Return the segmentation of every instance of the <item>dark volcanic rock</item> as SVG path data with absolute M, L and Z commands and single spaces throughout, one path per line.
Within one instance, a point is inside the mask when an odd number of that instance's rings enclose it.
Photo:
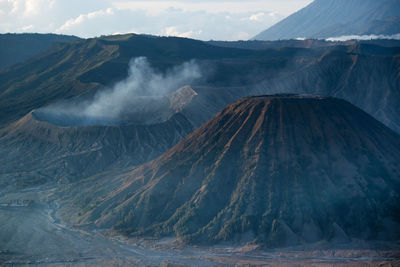
M 23 118 L 0 131 L 0 183 L 4 186 L 8 184 L 13 185 L 22 179 L 22 186 L 36 185 L 48 182 L 67 182 L 90 176 L 111 168 L 120 168 L 126 166 L 139 165 L 155 158 L 165 152 L 193 130 L 192 125 L 182 114 L 175 114 L 165 121 L 148 125 L 139 125 L 135 124 L 108 126 L 81 126 L 61 127 L 38 119 L 33 111 Z
M 143 164 L 161 155 L 193 131 L 193 124 L 179 111 L 185 108 L 197 94 L 190 86 L 185 86 L 167 95 L 142 97 L 135 98 L 129 113 L 125 114 L 118 119 L 108 121 L 100 117 L 93 118 L 77 113 L 71 113 L 69 109 L 45 108 L 33 111 L 18 121 L 0 130 L 0 180 L 0 184 L 15 184 L 17 180 L 24 180 L 23 185 L 36 185 L 50 181 L 67 182 L 72 181 L 100 173 L 111 168 L 130 167 Z
M 92 197 L 89 210 L 84 204 L 82 223 L 93 222 L 102 227 L 113 227 L 126 233 L 161 236 L 174 234 L 181 240 L 191 242 L 215 242 L 227 240 L 246 241 L 255 241 L 274 247 L 327 240 L 333 243 L 346 242 L 353 238 L 366 239 L 399 239 L 400 147 L 400 136 L 364 112 L 345 101 L 333 98 L 284 95 L 245 98 L 230 105 L 166 153 L 155 160 L 125 175 L 113 179 L 121 185 L 105 195 Z
M 204 77 L 192 85 L 198 95 L 194 100 L 201 103 L 188 112 L 196 126 L 205 122 L 227 105 L 245 96 L 287 92 L 301 94 L 306 93 L 330 96 L 342 98 L 361 108 L 400 134 L 400 111 L 398 103 L 400 98 L 400 79 L 399 42 L 391 40 L 379 40 L 364 42 L 331 43 L 314 40 L 265 42 L 246 42 L 219 48 L 200 41 L 178 38 L 153 37 L 141 35 L 128 34 L 120 36 L 111 36 L 78 41 L 68 44 L 58 44 L 46 52 L 23 63 L 0 72 L 0 129 L 18 120 L 34 109 L 39 109 L 59 102 L 89 99 L 105 86 L 110 87 L 127 76 L 131 58 L 147 56 L 151 67 L 162 73 L 195 58 Z M 172 99 L 176 105 L 174 111 L 181 110 L 178 94 L 168 100 L 160 101 L 160 108 L 146 113 L 142 118 L 134 117 L 142 121 L 150 116 L 157 120 L 166 113 L 159 112 Z M 80 118 L 71 118 L 75 123 Z M 234 49 L 229 47 L 238 47 L 247 49 Z M 312 19 L 311 24 L 317 24 Z M 204 90 L 198 87 L 209 88 Z
M 361 54 L 345 53 L 337 51 L 332 51 L 322 56 L 312 64 L 292 75 L 279 77 L 265 81 L 262 85 L 260 84 L 259 92 L 281 93 L 314 94 L 330 96 L 347 100 L 352 104 L 362 109 L 384 124 L 400 134 L 400 106 L 396 104 L 400 98 L 400 85 L 399 81 L 400 73 L 400 62 L 398 56 L 381 56 L 378 48 L 374 46 L 364 45 L 356 45 L 352 47 L 352 51 L 359 51 Z

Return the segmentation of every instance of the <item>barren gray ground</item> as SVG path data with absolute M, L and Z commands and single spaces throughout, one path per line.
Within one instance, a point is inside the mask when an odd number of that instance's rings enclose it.
M 0 266 L 6 266 L 158 266 L 273 266 L 398 266 L 400 253 L 390 248 L 379 251 L 360 245 L 360 250 L 350 250 L 345 247 L 334 250 L 328 249 L 299 248 L 280 250 L 262 250 L 254 246 L 232 246 L 228 244 L 210 247 L 183 247 L 177 244 L 171 239 L 165 239 L 156 241 L 128 239 L 116 236 L 110 238 L 98 231 L 85 231 L 62 224 L 55 216 L 56 205 L 46 201 L 46 197 L 53 190 L 36 188 L 24 190 L 16 193 L 3 193 L 0 199 Z M 25 200 L 33 200 L 35 204 L 27 206 Z

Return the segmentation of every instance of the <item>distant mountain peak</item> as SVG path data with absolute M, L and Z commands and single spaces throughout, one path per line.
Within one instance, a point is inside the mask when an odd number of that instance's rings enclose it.
M 257 40 L 277 40 L 303 38 L 324 39 L 335 37 L 354 35 L 392 35 L 400 33 L 400 1 L 396 0 L 383 0 L 379 1 L 373 0 L 316 0 L 306 7 L 284 19 L 253 38 Z

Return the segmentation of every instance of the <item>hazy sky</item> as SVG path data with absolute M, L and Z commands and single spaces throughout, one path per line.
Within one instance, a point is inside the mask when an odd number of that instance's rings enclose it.
M 251 0 L 247 1 L 231 0 L 178 0 L 172 1 L 152 0 L 148 1 L 132 0 L 0 0 L 0 32 L 35 32 L 46 33 L 50 32 L 75 35 L 82 37 L 92 37 L 96 36 L 130 32 L 137 33 L 145 33 L 157 35 L 173 35 L 205 40 L 244 40 L 252 37 L 287 16 L 312 2 L 312 0 Z

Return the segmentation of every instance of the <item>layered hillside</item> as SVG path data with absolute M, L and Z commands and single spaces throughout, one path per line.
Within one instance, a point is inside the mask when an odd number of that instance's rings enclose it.
M 170 118 L 149 124 L 131 124 L 114 125 L 62 126 L 55 124 L 55 120 L 45 121 L 50 116 L 45 117 L 40 113 L 34 111 L 0 131 L 0 184 L 4 190 L 8 185 L 12 188 L 22 188 L 50 183 L 66 183 L 90 176 L 112 168 L 120 168 L 142 164 L 157 157 L 177 143 L 194 129 L 191 124 L 182 114 L 170 113 Z M 59 117 L 56 122 L 63 124 Z
M 400 23 L 400 3 L 396 0 L 314 0 L 311 4 L 274 25 L 268 29 L 253 38 L 257 40 L 276 40 L 302 38 L 324 38 L 355 35 L 392 35 L 400 33 Z
M 302 57 L 302 50 L 298 50 L 298 54 L 292 58 L 287 69 L 275 72 L 266 70 L 264 74 L 266 78 L 261 82 L 240 87 L 220 88 L 214 88 L 194 87 L 199 95 L 183 113 L 189 118 L 193 118 L 197 109 L 212 111 L 210 115 L 203 111 L 197 116 L 202 118 L 199 125 L 209 119 L 225 106 L 245 96 L 269 93 L 288 93 L 315 94 L 342 98 L 362 109 L 400 134 L 400 110 L 397 103 L 400 98 L 400 66 L 399 55 L 400 51 L 398 47 L 385 47 L 357 42 L 347 46 L 335 46 L 316 49 L 325 53 L 312 59 Z M 298 66 L 295 71 L 291 70 L 291 65 Z
M 0 81 L 2 85 L 0 87 L 0 124 L 6 122 L 8 123 L 21 118 L 32 110 L 42 107 L 61 100 L 86 94 L 90 94 L 100 88 L 100 83 L 92 82 L 83 83 L 76 78 L 88 71 L 101 65 L 106 61 L 116 57 L 117 53 L 117 46 L 105 46 L 93 40 L 67 44 L 58 44 L 54 46 L 49 50 L 32 58 L 28 61 L 0 73 Z
M 400 63 L 397 51 L 393 55 L 386 54 L 389 50 L 380 50 L 380 47 L 368 45 L 356 45 L 351 48 L 351 52 L 334 50 L 326 53 L 311 64 L 292 75 L 288 75 L 267 80 L 259 84 L 258 91 L 276 93 L 296 93 L 317 94 L 342 98 L 359 107 L 366 111 L 377 119 L 400 134 L 400 111 L 399 107 L 396 103 L 400 97 Z
M 136 35 L 131 34 L 84 40 L 70 44 L 59 45 L 51 50 L 24 63 L 0 73 L 0 126 L 8 124 L 21 118 L 32 110 L 68 99 L 88 99 L 106 86 L 112 86 L 117 82 L 127 77 L 131 58 L 146 56 L 152 68 L 163 74 L 178 65 L 195 59 L 203 76 L 195 84 L 191 84 L 198 94 L 197 101 L 204 100 L 198 107 L 211 107 L 206 110 L 201 110 L 196 107 L 190 111 L 191 120 L 200 125 L 217 113 L 225 106 L 245 96 L 257 94 L 286 92 L 295 93 L 314 93 L 341 97 L 363 109 L 388 126 L 400 133 L 400 112 L 397 104 L 399 97 L 399 51 L 395 42 L 377 41 L 370 43 L 357 42 L 329 43 L 306 41 L 299 43 L 300 47 L 281 47 L 283 46 L 298 46 L 289 42 L 274 42 L 266 45 L 274 49 L 252 50 L 217 47 L 198 41 L 180 38 L 171 38 Z
M 129 34 L 120 36 L 113 36 L 84 40 L 70 44 L 59 44 L 54 46 L 49 50 L 21 64 L 4 71 L 0 72 L 0 124 L 9 123 L 22 117 L 32 110 L 63 100 L 75 97 L 93 95 L 96 91 L 105 86 L 111 86 L 115 83 L 127 77 L 131 59 L 139 57 L 147 57 L 152 67 L 162 72 L 175 66 L 194 59 L 213 60 L 226 58 L 261 57 L 257 52 L 234 49 L 226 49 L 209 45 L 202 42 L 188 39 L 145 36 Z M 220 82 L 231 78 L 230 74 L 239 72 L 236 66 L 232 66 L 222 77 L 218 75 L 213 81 Z M 236 62 L 236 65 L 248 64 L 250 72 L 256 65 L 251 62 Z M 223 69 L 228 70 L 225 66 L 233 62 L 219 64 Z M 285 58 L 281 58 L 279 62 L 285 62 Z
M 45 51 L 51 47 L 55 43 L 67 43 L 80 40 L 80 38 L 74 36 L 70 36 L 53 34 L 9 34 L 0 34 L 0 69 L 2 69 L 24 61 L 40 53 Z
M 333 98 L 286 95 L 271 95 L 245 98 L 230 105 L 170 150 L 155 160 L 128 173 L 113 176 L 106 174 L 94 184 L 92 180 L 81 184 L 79 189 L 73 186 L 66 193 L 79 215 L 68 212 L 67 217 L 79 224 L 93 223 L 99 227 L 111 227 L 127 234 L 158 236 L 175 236 L 182 242 L 253 241 L 271 247 L 286 246 L 327 240 L 332 243 L 346 242 L 354 238 L 366 240 L 398 240 L 400 236 L 399 228 L 400 174 L 400 139 L 398 135 L 359 109 L 345 101 Z

